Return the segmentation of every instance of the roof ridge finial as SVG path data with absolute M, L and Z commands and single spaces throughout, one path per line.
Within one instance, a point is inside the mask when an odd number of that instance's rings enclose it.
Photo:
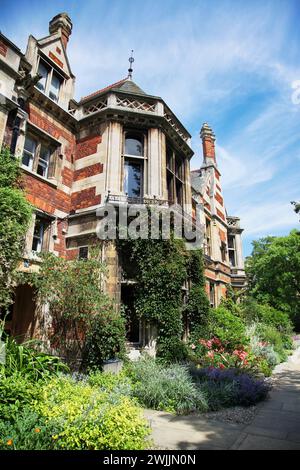
M 133 72 L 132 65 L 134 61 L 133 54 L 134 50 L 131 50 L 131 57 L 127 60 L 129 60 L 129 64 L 130 64 L 128 71 L 128 79 L 132 80 L 132 74 Z

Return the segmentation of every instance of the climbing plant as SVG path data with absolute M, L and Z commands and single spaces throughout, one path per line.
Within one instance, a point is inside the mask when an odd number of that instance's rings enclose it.
M 17 276 L 17 266 L 22 254 L 24 239 L 31 218 L 32 210 L 31 206 L 27 201 L 24 193 L 20 187 L 20 169 L 19 160 L 10 154 L 9 149 L 3 148 L 0 152 L 0 307 L 4 312 L 12 301 L 13 291 Z
M 158 330 L 157 354 L 168 361 L 181 360 L 185 358 L 187 352 L 186 345 L 182 340 L 183 330 L 183 314 L 186 310 L 192 328 L 195 328 L 198 323 L 203 321 L 209 307 L 204 288 L 202 252 L 188 251 L 183 240 L 175 239 L 171 231 L 170 239 L 166 240 L 160 239 L 130 239 L 118 241 L 118 247 L 122 258 L 129 257 L 131 264 L 131 270 L 128 276 L 132 276 L 132 262 L 135 266 L 134 274 L 137 281 L 135 295 L 135 309 L 139 317 L 151 323 L 156 323 Z M 184 293 L 183 286 L 190 280 L 192 284 L 188 304 L 184 307 Z

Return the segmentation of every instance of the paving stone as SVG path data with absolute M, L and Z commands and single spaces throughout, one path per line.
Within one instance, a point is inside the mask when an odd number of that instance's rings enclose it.
M 239 448 L 239 450 L 300 450 L 300 443 L 290 441 L 286 440 L 273 439 L 273 438 L 255 435 L 251 435 L 249 434 L 243 442 Z

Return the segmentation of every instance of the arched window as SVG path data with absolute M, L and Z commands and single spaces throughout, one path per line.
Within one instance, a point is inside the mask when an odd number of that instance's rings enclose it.
M 144 150 L 143 137 L 139 135 L 128 133 L 127 133 L 125 137 L 125 155 L 127 155 L 139 157 L 143 157 L 144 155 Z

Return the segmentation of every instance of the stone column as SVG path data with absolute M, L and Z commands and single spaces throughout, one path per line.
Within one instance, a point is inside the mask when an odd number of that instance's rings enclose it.
M 122 156 L 122 127 L 120 123 L 116 122 L 110 122 L 108 129 L 107 151 L 106 166 L 107 172 L 106 183 L 106 189 L 111 191 L 112 194 L 120 194 L 122 186 Z
M 244 262 L 242 248 L 242 244 L 241 233 L 236 233 L 235 238 L 236 257 L 236 262 L 237 266 L 235 266 L 239 269 L 244 270 Z
M 158 128 L 151 128 L 148 132 L 148 188 L 147 192 L 150 198 L 161 196 L 161 142 Z

